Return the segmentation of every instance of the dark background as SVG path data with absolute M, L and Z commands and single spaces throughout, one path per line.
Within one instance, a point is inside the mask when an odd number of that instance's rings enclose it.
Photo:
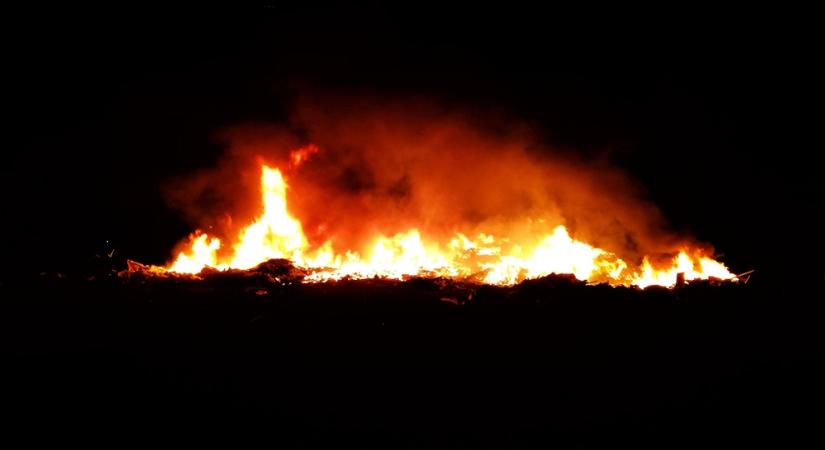
M 162 201 L 161 186 L 169 178 L 213 165 L 222 151 L 213 136 L 223 127 L 250 120 L 280 121 L 290 98 L 302 89 L 320 87 L 347 92 L 358 89 L 397 94 L 425 94 L 451 101 L 498 107 L 541 126 L 551 143 L 591 155 L 609 152 L 615 163 L 628 169 L 645 187 L 676 229 L 691 231 L 700 239 L 712 243 L 735 271 L 802 272 L 822 277 L 822 184 L 816 123 L 821 90 L 816 70 L 815 29 L 804 16 L 769 10 L 613 10 L 571 11 L 555 8 L 407 5 L 391 6 L 379 2 L 350 6 L 294 6 L 263 3 L 246 6 L 171 8 L 132 5 L 113 8 L 43 5 L 11 9 L 5 39 L 5 148 L 2 155 L 4 265 L 20 269 L 22 260 L 35 270 L 64 270 L 95 253 L 110 239 L 121 256 L 154 263 L 165 262 L 173 245 L 192 229 Z
M 134 4 L 106 8 L 78 4 L 14 6 L 4 12 L 4 149 L 0 155 L 3 201 L 0 281 L 4 411 L 15 420 L 1 423 L 32 437 L 87 438 L 115 430 L 119 440 L 154 439 L 172 429 L 188 443 L 224 430 L 233 442 L 257 433 L 293 447 L 372 442 L 379 448 L 528 447 L 531 442 L 604 446 L 631 434 L 653 448 L 758 445 L 768 433 L 776 446 L 816 437 L 822 402 L 823 185 L 818 130 L 821 100 L 814 14 L 796 11 L 700 7 L 571 11 L 560 7 L 388 4 L 282 6 L 273 2 L 239 6 L 174 8 Z M 429 285 L 317 287 L 292 285 L 263 297 L 233 291 L 163 288 L 79 276 L 101 268 L 96 257 L 110 240 L 119 257 L 160 264 L 191 227 L 164 204 L 161 188 L 167 179 L 215 164 L 223 150 L 212 138 L 222 127 L 250 120 L 280 121 L 295 91 L 309 88 L 436 96 L 451 102 L 499 107 L 542 127 L 550 143 L 588 155 L 605 154 L 640 180 L 674 227 L 713 244 L 734 271 L 758 270 L 748 286 L 678 292 L 556 287 L 542 280 L 511 295 L 489 289 L 464 308 L 440 301 L 441 292 Z M 71 274 L 67 279 L 36 275 L 42 271 Z M 229 431 L 233 419 L 247 424 L 242 432 Z

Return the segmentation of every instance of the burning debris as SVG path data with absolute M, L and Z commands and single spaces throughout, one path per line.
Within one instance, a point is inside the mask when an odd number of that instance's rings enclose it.
M 306 271 L 293 265 L 289 260 L 281 259 L 273 259 L 264 262 L 250 269 L 235 269 L 219 270 L 209 267 L 205 267 L 199 272 L 195 274 L 186 274 L 169 271 L 161 267 L 143 264 L 131 260 L 127 260 L 127 269 L 117 273 L 120 279 L 131 282 L 144 282 L 148 281 L 157 282 L 189 283 L 207 280 L 213 283 L 224 284 L 233 284 L 244 287 L 246 291 L 265 290 L 270 287 L 300 283 L 307 275 Z
M 437 292 L 440 302 L 461 306 L 473 301 L 479 290 L 495 289 L 501 292 L 510 292 L 506 296 L 519 292 L 550 291 L 566 288 L 580 288 L 588 286 L 608 286 L 607 283 L 592 284 L 579 279 L 573 274 L 552 274 L 524 280 L 517 284 L 499 286 L 485 283 L 476 278 L 464 278 L 444 277 L 433 273 L 404 276 L 398 279 L 376 276 L 371 278 L 359 277 L 324 278 L 317 276 L 318 271 L 297 267 L 287 259 L 272 259 L 249 269 L 228 269 L 222 270 L 206 267 L 196 274 L 188 274 L 169 271 L 162 267 L 146 265 L 128 259 L 128 268 L 118 272 L 118 278 L 127 284 L 148 284 L 154 286 L 171 286 L 202 290 L 227 290 L 256 295 L 268 295 L 287 286 L 317 286 L 321 289 L 339 289 L 343 286 L 352 286 L 401 288 L 405 286 L 429 292 Z M 711 278 L 686 282 L 683 273 L 679 273 L 674 288 L 684 288 L 688 286 L 719 286 L 725 284 L 746 284 L 753 270 L 731 279 Z M 662 288 L 657 285 L 652 285 L 648 288 Z
M 725 266 L 709 257 L 699 255 L 691 256 L 682 249 L 668 267 L 656 269 L 646 257 L 638 270 L 630 269 L 625 261 L 614 254 L 573 239 L 563 225 L 557 226 L 531 249 L 509 243 L 510 239 L 480 234 L 475 241 L 458 232 L 445 246 L 424 241 L 416 228 L 392 237 L 379 236 L 366 257 L 349 249 L 343 254 L 334 252 L 331 240 L 312 250 L 299 222 L 287 210 L 287 186 L 280 170 L 263 165 L 261 184 L 264 213 L 238 235 L 233 254 L 228 257 L 220 257 L 221 240 L 199 232 L 191 236 L 188 251 L 180 252 L 174 262 L 165 269 L 153 266 L 141 271 L 156 274 L 195 274 L 217 270 L 231 273 L 250 268 L 255 273 L 286 257 L 305 272 L 305 281 L 313 282 L 350 278 L 368 278 L 379 277 L 397 279 L 414 276 L 432 276 L 465 279 L 487 284 L 508 285 L 553 274 L 572 274 L 579 280 L 645 287 L 651 285 L 673 286 L 691 280 L 714 278 L 732 280 L 736 278 Z
M 222 170 L 200 175 L 191 186 L 177 185 L 176 203 L 189 211 L 205 197 L 225 206 L 219 215 L 198 211 L 199 220 L 209 232 L 195 231 L 167 267 L 149 269 L 153 275 L 202 274 L 206 268 L 233 274 L 245 269 L 258 274 L 262 263 L 272 260 L 287 260 L 305 275 L 299 280 L 306 283 L 348 279 L 431 277 L 507 286 L 553 274 L 569 274 L 584 282 L 643 287 L 654 285 L 670 287 L 690 281 L 711 279 L 736 280 L 736 276 L 717 260 L 709 247 L 664 231 L 657 210 L 634 196 L 632 185 L 619 171 L 546 155 L 538 156 L 529 150 L 537 144 L 521 134 L 499 136 L 479 129 L 464 119 L 448 115 L 435 117 L 427 110 L 398 111 L 368 110 L 353 117 L 305 108 L 298 120 L 308 123 L 301 140 L 284 131 L 235 130 L 233 152 Z

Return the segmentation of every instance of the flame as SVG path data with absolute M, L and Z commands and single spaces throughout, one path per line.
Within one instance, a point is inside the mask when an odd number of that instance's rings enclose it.
M 287 186 L 280 171 L 264 166 L 261 180 L 264 209 L 263 215 L 242 231 L 234 248 L 235 254 L 229 265 L 231 268 L 248 269 L 264 261 L 275 258 L 283 258 L 297 260 L 301 260 L 301 252 L 306 248 L 308 244 L 299 221 L 291 216 L 287 210 L 286 195 Z
M 216 253 L 221 244 L 219 238 L 211 238 L 205 234 L 196 231 L 190 238 L 189 252 L 180 252 L 174 263 L 167 267 L 169 271 L 181 273 L 198 273 L 205 267 L 226 268 L 217 263 L 217 258 Z
M 546 232 L 526 239 L 514 240 L 507 236 L 479 233 L 473 239 L 458 231 L 445 243 L 422 236 L 416 227 L 392 236 L 376 235 L 361 252 L 350 249 L 336 252 L 334 244 L 330 239 L 314 249 L 303 232 L 302 223 L 289 212 L 287 200 L 289 187 L 280 169 L 263 165 L 261 179 L 263 213 L 239 233 L 232 247 L 232 254 L 224 258 L 218 255 L 222 242 L 217 238 L 198 231 L 191 236 L 186 250 L 181 252 L 167 270 L 180 273 L 198 273 L 206 267 L 221 269 L 248 269 L 272 258 L 287 258 L 297 266 L 309 269 L 308 282 L 352 278 L 384 277 L 398 279 L 421 274 L 468 279 L 491 284 L 508 285 L 550 274 L 573 274 L 577 279 L 593 282 L 607 282 L 614 285 L 635 285 L 643 288 L 652 285 L 675 286 L 678 274 L 683 273 L 686 281 L 709 278 L 734 279 L 734 275 L 721 263 L 703 255 L 690 253 L 688 249 L 682 249 L 667 267 L 655 267 L 646 256 L 639 267 L 634 268 L 616 255 L 573 238 L 565 226 L 546 227 Z M 316 146 L 307 146 L 291 153 L 291 166 L 296 167 L 318 150 Z

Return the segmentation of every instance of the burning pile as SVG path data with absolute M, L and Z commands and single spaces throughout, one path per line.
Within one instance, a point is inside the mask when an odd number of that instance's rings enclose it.
M 176 201 L 192 211 L 191 205 L 211 196 L 228 204 L 249 202 L 246 213 L 197 211 L 196 217 L 218 232 L 195 231 L 165 270 L 193 274 L 206 269 L 248 269 L 271 259 L 287 259 L 307 272 L 306 282 L 380 277 L 398 279 L 410 276 L 434 276 L 500 285 L 509 285 L 551 274 L 571 274 L 583 281 L 645 287 L 651 285 L 673 286 L 681 273 L 685 280 L 736 278 L 706 247 L 662 230 L 656 209 L 635 197 L 633 185 L 618 171 L 536 151 L 535 144 L 524 133 L 490 132 L 472 124 L 468 118 L 449 113 L 439 114 L 419 105 L 417 109 L 366 108 L 355 115 L 322 108 L 305 108 L 298 115 L 303 145 L 293 131 L 236 129 L 228 135 L 234 149 L 223 169 L 202 174 L 194 181 L 178 186 Z M 242 182 L 251 178 L 260 181 L 257 195 Z M 257 161 L 252 176 L 249 159 Z M 316 144 L 305 144 L 308 134 Z
M 190 237 L 187 250 L 181 252 L 167 270 L 180 273 L 197 273 L 208 267 L 220 269 L 248 269 L 271 259 L 288 259 L 297 265 L 311 270 L 308 281 L 322 281 L 331 279 L 384 277 L 400 279 L 405 276 L 422 274 L 453 278 L 469 278 L 491 284 L 506 285 L 551 274 L 574 274 L 579 280 L 596 281 L 602 280 L 614 284 L 645 286 L 655 284 L 669 286 L 676 284 L 677 273 L 684 273 L 686 281 L 711 277 L 726 279 L 734 277 L 724 265 L 706 256 L 692 256 L 681 250 L 670 267 L 656 270 L 646 258 L 641 268 L 631 270 L 626 262 L 614 254 L 573 239 L 564 225 L 558 225 L 537 239 L 537 245 L 526 247 L 507 238 L 481 233 L 472 239 L 458 231 L 448 242 L 441 243 L 423 238 L 418 230 L 413 228 L 393 236 L 377 236 L 368 252 L 363 255 L 355 251 L 335 252 L 332 241 L 326 241 L 320 247 L 312 248 L 302 230 L 302 223 L 290 215 L 287 206 L 287 185 L 280 170 L 263 165 L 261 187 L 264 208 L 260 217 L 241 231 L 232 247 L 232 252 L 218 257 L 223 241 L 198 231 Z

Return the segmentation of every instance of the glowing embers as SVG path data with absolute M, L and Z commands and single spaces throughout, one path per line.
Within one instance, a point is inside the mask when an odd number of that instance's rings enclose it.
M 297 266 L 309 269 L 308 282 L 336 279 L 381 277 L 400 279 L 406 276 L 427 275 L 469 279 L 490 284 L 508 285 L 554 273 L 572 274 L 580 280 L 645 287 L 651 285 L 674 286 L 678 273 L 685 273 L 685 280 L 706 279 L 710 277 L 733 279 L 732 275 L 724 265 L 708 257 L 691 255 L 684 249 L 665 267 L 654 267 L 646 257 L 639 267 L 632 267 L 616 255 L 573 238 L 564 226 L 547 227 L 545 232 L 530 235 L 521 239 L 482 233 L 471 239 L 461 232 L 440 240 L 422 236 L 417 227 L 389 236 L 378 234 L 366 240 L 372 243 L 362 249 L 336 249 L 331 239 L 313 248 L 304 233 L 301 222 L 289 213 L 287 200 L 288 186 L 280 170 L 263 165 L 261 178 L 262 214 L 240 231 L 226 256 L 219 256 L 222 244 L 220 239 L 198 232 L 192 235 L 185 251 L 181 252 L 167 270 L 182 273 L 197 273 L 207 266 L 223 270 L 228 268 L 247 269 L 274 258 L 287 258 Z M 311 153 L 318 152 L 316 147 L 306 147 L 292 154 L 292 163 L 298 165 Z

